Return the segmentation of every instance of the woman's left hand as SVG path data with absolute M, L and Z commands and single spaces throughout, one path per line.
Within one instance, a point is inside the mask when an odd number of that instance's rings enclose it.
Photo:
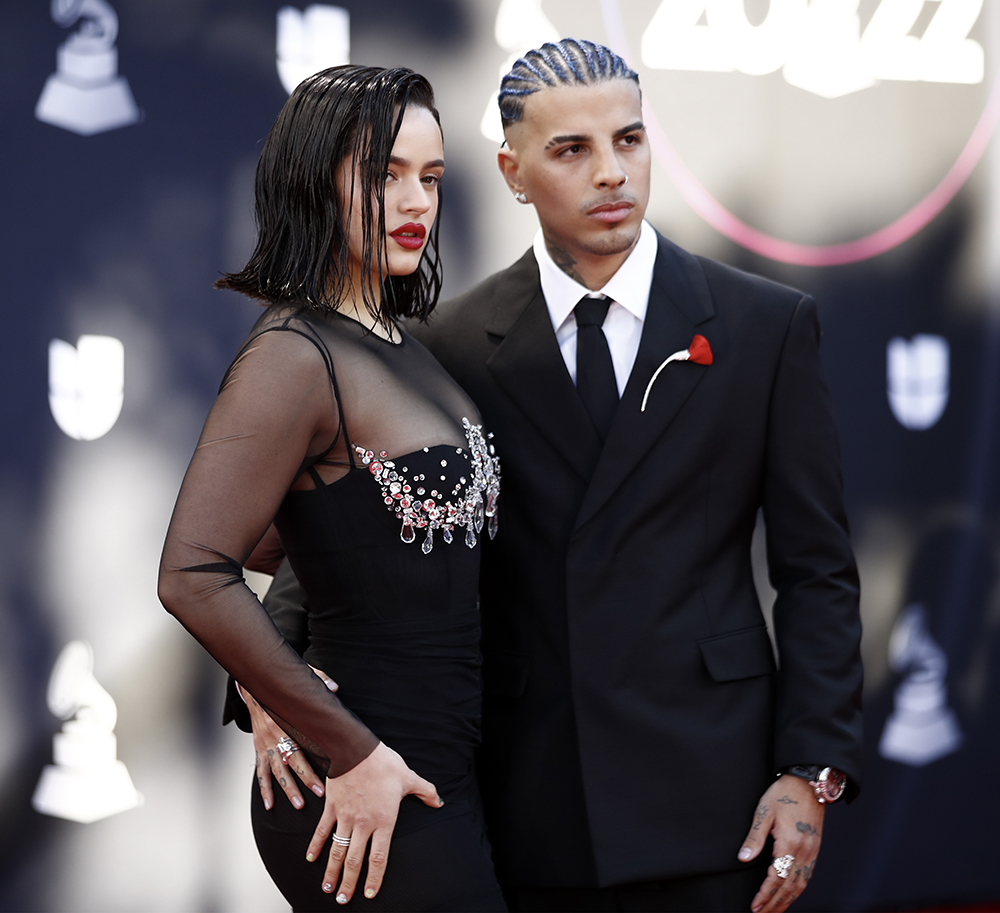
M 322 890 L 332 894 L 339 876 L 341 880 L 336 899 L 339 904 L 347 903 L 355 891 L 369 841 L 371 845 L 364 896 L 370 899 L 376 895 L 384 877 L 392 835 L 401 801 L 406 795 L 414 794 L 430 807 L 443 806 L 435 786 L 412 771 L 399 754 L 380 742 L 366 759 L 342 775 L 327 779 L 325 809 L 307 850 L 307 862 L 315 861 L 327 839 L 332 839 Z

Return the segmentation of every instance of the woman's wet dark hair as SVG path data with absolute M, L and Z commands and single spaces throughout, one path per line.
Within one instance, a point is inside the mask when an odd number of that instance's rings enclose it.
M 438 219 L 432 226 L 419 268 L 411 275 L 385 277 L 379 291 L 374 285 L 382 271 L 370 268 L 385 256 L 384 181 L 391 151 L 407 104 L 425 108 L 440 122 L 429 81 L 410 69 L 345 65 L 324 70 L 304 80 L 288 98 L 265 142 L 255 174 L 256 247 L 244 269 L 216 280 L 215 287 L 230 289 L 269 303 L 296 303 L 313 309 L 332 309 L 345 297 L 350 281 L 349 251 L 345 230 L 351 212 L 343 212 L 338 199 L 335 175 L 338 163 L 353 157 L 362 186 L 373 192 L 362 194 L 363 298 L 366 309 L 383 324 L 394 318 L 426 318 L 438 301 L 442 278 L 438 247 Z

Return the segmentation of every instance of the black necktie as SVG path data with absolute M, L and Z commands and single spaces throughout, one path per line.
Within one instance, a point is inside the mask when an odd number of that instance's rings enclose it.
M 577 390 L 603 442 L 608 434 L 619 402 L 617 384 L 609 345 L 602 327 L 611 302 L 606 298 L 583 297 L 574 310 L 578 328 L 577 341 Z

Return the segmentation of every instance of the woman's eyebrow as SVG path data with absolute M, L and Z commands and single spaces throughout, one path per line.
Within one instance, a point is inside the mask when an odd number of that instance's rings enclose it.
M 394 164 L 403 167 L 410 167 L 410 161 L 401 157 L 393 155 L 390 155 L 388 160 L 390 164 Z M 428 161 L 424 164 L 423 168 L 445 168 L 445 163 L 443 159 L 436 159 Z

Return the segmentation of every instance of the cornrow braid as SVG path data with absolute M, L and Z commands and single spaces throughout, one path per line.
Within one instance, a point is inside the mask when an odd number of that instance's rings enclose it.
M 564 85 L 589 85 L 616 78 L 633 80 L 638 84 L 638 76 L 621 57 L 605 46 L 586 40 L 566 38 L 554 43 L 545 43 L 539 48 L 531 50 L 515 62 L 510 72 L 502 78 L 498 98 L 503 129 L 521 119 L 525 97 L 543 89 Z

